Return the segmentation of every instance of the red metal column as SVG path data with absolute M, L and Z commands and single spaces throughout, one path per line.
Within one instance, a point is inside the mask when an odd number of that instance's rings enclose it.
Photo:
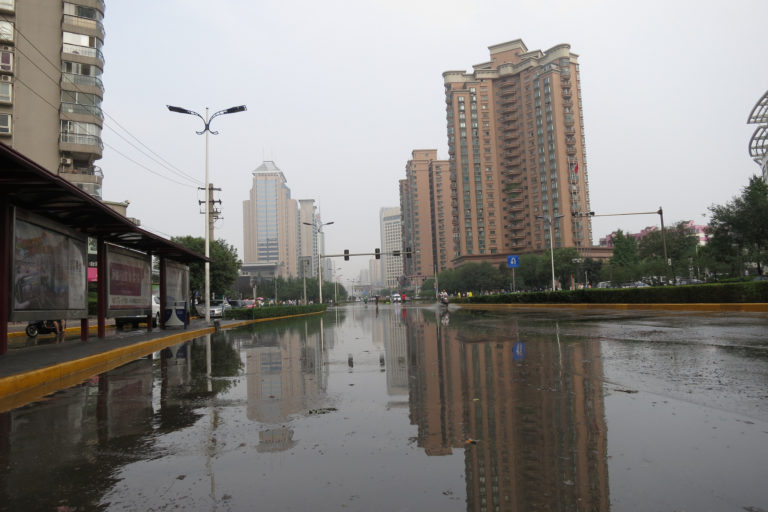
M 107 268 L 106 247 L 103 238 L 99 237 L 97 243 L 97 295 L 97 326 L 98 324 L 97 335 L 100 338 L 104 338 L 106 334 L 106 323 L 107 289 Z
M 8 348 L 8 325 L 10 306 L 10 296 L 12 291 L 10 279 L 11 269 L 11 253 L 12 219 L 11 208 L 4 197 L 0 199 L 0 355 L 5 354 Z

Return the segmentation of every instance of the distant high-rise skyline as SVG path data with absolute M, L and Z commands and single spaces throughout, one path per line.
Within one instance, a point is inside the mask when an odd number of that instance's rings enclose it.
M 381 251 L 381 274 L 384 287 L 396 290 L 399 286 L 400 278 L 403 274 L 403 255 L 399 256 L 395 256 L 391 254 L 394 251 L 402 251 L 402 233 L 401 212 L 399 207 L 385 207 L 380 209 L 379 217 L 380 221 Z

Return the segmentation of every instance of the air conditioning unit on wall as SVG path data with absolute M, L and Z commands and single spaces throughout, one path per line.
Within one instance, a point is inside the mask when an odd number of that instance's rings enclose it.
M 60 160 L 61 165 L 64 166 L 71 166 L 73 162 L 74 161 L 70 158 L 62 157 Z

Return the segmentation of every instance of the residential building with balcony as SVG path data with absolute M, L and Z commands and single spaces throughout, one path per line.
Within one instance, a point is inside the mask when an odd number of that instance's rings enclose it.
M 400 194 L 403 228 L 403 250 L 411 248 L 411 257 L 404 260 L 404 273 L 410 279 L 410 284 L 420 286 L 424 280 L 438 272 L 449 268 L 450 256 L 451 213 L 453 200 L 451 196 L 450 162 L 446 160 L 438 160 L 436 149 L 418 149 L 412 151 L 411 159 L 407 162 L 405 170 L 406 178 L 400 182 Z
M 103 150 L 101 135 L 103 120 L 101 105 L 104 93 L 101 77 L 104 67 L 104 57 L 101 50 L 105 36 L 103 21 L 105 6 L 103 0 L 76 0 L 60 2 L 37 2 L 21 0 L 0 0 L 0 142 L 12 147 L 52 172 L 61 176 L 96 197 L 101 198 L 103 174 L 95 162 L 101 158 Z
M 528 49 L 520 39 L 489 47 L 490 61 L 473 66 L 473 72 L 447 71 L 443 73 L 445 91 L 451 189 L 450 256 L 451 267 L 471 261 L 503 262 L 506 255 L 548 250 L 550 241 L 547 218 L 552 220 L 553 247 L 588 248 L 591 244 L 591 218 L 580 214 L 590 211 L 587 161 L 581 98 L 578 56 L 571 52 L 569 44 L 562 44 L 545 51 Z

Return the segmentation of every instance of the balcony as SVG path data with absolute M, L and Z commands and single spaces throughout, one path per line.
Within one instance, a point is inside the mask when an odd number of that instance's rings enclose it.
M 78 56 L 84 59 L 74 59 L 80 62 L 92 64 L 94 60 L 98 62 L 94 62 L 102 69 L 104 65 L 104 58 L 102 52 L 97 48 L 75 45 L 68 43 L 63 43 L 62 50 L 63 56 L 70 58 L 74 56 Z
M 103 152 L 103 144 L 100 136 L 68 133 L 60 133 L 59 149 L 63 152 L 67 152 L 75 154 L 97 155 L 100 159 Z
M 576 154 L 577 152 L 576 147 L 572 145 L 568 145 L 566 149 L 566 151 L 567 155 L 572 156 Z
M 563 89 L 562 92 L 562 97 L 566 99 L 568 99 L 572 97 L 572 93 L 571 93 L 570 89 Z
M 105 36 L 105 30 L 102 21 L 65 14 L 63 18 L 63 25 L 65 30 L 69 27 L 73 27 L 75 28 L 74 32 L 87 34 L 99 37 L 103 40 Z
M 68 73 L 62 73 L 61 83 L 66 88 L 67 85 L 71 84 L 73 90 L 79 90 L 82 92 L 96 93 L 101 96 L 103 94 L 104 88 L 102 80 L 98 77 L 93 76 Z M 92 88 L 92 90 L 82 89 L 84 88 Z
M 61 102 L 60 112 L 63 114 L 72 114 L 76 116 L 90 116 L 98 118 L 101 121 L 103 121 L 103 113 L 101 108 L 97 106 L 77 104 L 75 103 Z M 90 121 L 90 119 L 86 119 L 86 121 Z

